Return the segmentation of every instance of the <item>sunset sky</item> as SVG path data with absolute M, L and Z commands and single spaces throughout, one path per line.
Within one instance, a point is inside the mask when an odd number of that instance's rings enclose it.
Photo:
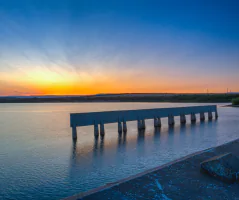
M 167 0 L 163 1 L 159 0 L 48 0 L 0 0 L 0 96 L 11 95 L 73 95 L 105 93 L 139 93 L 184 92 L 203 93 L 208 88 L 209 92 L 226 92 L 227 89 L 239 92 L 239 0 L 199 0 L 191 1 Z

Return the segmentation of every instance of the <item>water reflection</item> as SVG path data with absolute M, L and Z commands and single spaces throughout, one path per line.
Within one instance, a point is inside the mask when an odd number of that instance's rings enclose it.
M 203 135 L 205 128 L 210 129 L 216 125 L 218 121 L 216 120 L 211 120 L 209 121 L 203 121 L 196 123 L 184 124 L 172 126 L 170 126 L 167 128 L 162 129 L 161 127 L 155 127 L 153 136 L 155 140 L 159 140 L 163 133 L 164 137 L 173 137 L 176 135 L 174 134 L 179 134 L 183 136 L 186 134 L 187 135 L 192 133 L 197 134 L 195 133 L 199 132 Z M 92 152 L 93 152 L 95 156 L 100 155 L 97 153 L 104 154 L 105 138 L 104 136 L 96 136 L 95 135 L 94 140 L 92 147 Z M 141 145 L 145 142 L 146 134 L 145 129 L 141 130 L 139 130 L 137 136 L 133 137 L 135 138 L 129 138 L 132 140 L 137 140 L 137 145 Z M 117 148 L 121 148 L 126 146 L 127 142 L 127 134 L 125 133 L 119 133 L 118 136 L 117 144 Z M 84 151 L 80 152 L 77 147 L 78 142 L 73 140 L 72 145 L 72 158 L 73 160 L 82 156 L 81 153 L 84 153 Z M 113 146 L 113 141 L 112 144 Z
M 160 137 L 161 127 L 155 127 L 154 132 L 154 139 L 159 139 Z
M 180 132 L 184 132 L 187 126 L 185 125 L 187 124 L 181 124 L 180 127 Z
M 105 140 L 104 136 L 101 136 L 100 139 L 100 146 L 99 151 L 101 155 L 104 153 L 104 138 Z
M 73 140 L 72 145 L 72 160 L 76 160 L 76 154 L 77 150 L 76 149 L 76 140 Z
M 168 129 L 168 134 L 170 135 L 175 134 L 176 130 L 175 132 L 176 128 L 178 128 L 178 125 L 177 127 L 173 126 L 169 126 Z
M 74 169 L 76 168 L 78 159 L 77 156 L 78 151 L 77 148 L 77 142 L 76 140 L 72 140 L 72 152 L 70 160 L 70 165 L 69 172 L 70 172 L 69 174 L 71 178 L 73 177 L 76 171 Z
M 192 148 L 197 145 L 199 140 L 201 143 L 208 142 L 208 137 L 204 134 L 210 132 L 210 129 L 214 129 L 218 122 L 215 120 L 209 121 L 201 122 L 171 126 L 169 127 L 156 127 L 152 133 L 144 130 L 137 131 L 136 135 L 123 133 L 118 134 L 118 138 L 114 138 L 110 139 L 103 136 L 93 137 L 92 146 L 84 146 L 84 144 L 73 141 L 72 146 L 72 152 L 70 164 L 70 174 L 72 178 L 78 172 L 78 176 L 82 176 L 82 169 L 88 169 L 90 174 L 93 171 L 99 170 L 107 165 L 124 165 L 125 159 L 126 157 L 130 157 L 131 162 L 138 158 L 138 163 L 148 152 L 152 151 L 156 155 L 158 154 L 163 157 L 163 151 L 167 151 L 169 157 L 174 157 L 178 153 L 177 149 L 185 147 L 184 154 L 190 153 Z M 145 168 L 146 163 L 141 163 L 140 167 Z M 215 141 L 209 141 L 214 145 Z
M 96 152 L 98 148 L 98 146 L 99 136 L 95 136 L 94 140 L 93 151 L 94 152 Z
M 93 157 L 95 157 L 101 154 L 102 155 L 104 151 L 104 140 L 105 138 L 102 134 L 99 138 L 99 136 L 95 136 L 94 139 L 94 143 L 92 151 L 93 153 Z
M 145 135 L 145 129 L 140 130 L 138 131 L 137 140 L 138 144 L 143 143 L 144 143 Z
M 119 149 L 120 148 L 125 148 L 126 144 L 127 135 L 124 131 L 124 133 L 119 133 L 118 136 L 118 151 Z

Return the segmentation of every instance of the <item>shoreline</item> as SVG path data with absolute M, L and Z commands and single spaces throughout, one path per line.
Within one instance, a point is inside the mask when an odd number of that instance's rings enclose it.
M 0 102 L 0 104 L 15 104 L 13 103 L 21 104 L 28 103 L 32 104 L 43 103 L 196 103 L 200 104 L 211 103 L 217 104 L 218 103 L 228 103 L 230 102 L 225 102 L 217 101 L 219 102 L 205 101 L 200 102 L 198 101 L 52 101 L 32 102 L 28 101 L 30 102 L 25 101 L 27 102 Z M 227 105 L 223 106 L 221 107 L 239 107 L 239 106 Z
M 129 185 L 133 188 L 135 188 L 135 184 L 137 184 L 137 189 L 141 192 L 138 187 L 145 187 L 145 182 L 147 182 L 149 177 L 155 179 L 155 175 L 164 174 L 165 177 L 159 176 L 157 180 L 161 179 L 160 184 L 162 185 L 163 182 L 167 182 L 168 176 L 171 176 L 172 180 L 174 179 L 174 186 L 180 189 L 185 189 L 185 184 L 182 183 L 183 180 L 180 174 L 188 173 L 187 178 L 194 181 L 202 179 L 201 181 L 208 181 L 203 184 L 214 184 L 214 187 L 224 187 L 224 190 L 229 190 L 229 185 L 226 185 L 218 180 L 200 173 L 200 162 L 201 162 L 211 157 L 227 152 L 231 152 L 238 156 L 239 156 L 239 152 L 237 150 L 239 146 L 239 138 L 230 142 L 214 147 L 193 153 L 170 162 L 160 166 L 153 168 L 132 176 L 122 179 L 118 181 L 106 184 L 97 188 L 68 197 L 67 197 L 62 200 L 94 199 L 101 199 L 98 197 L 104 197 L 104 199 L 121 199 L 122 196 L 128 195 L 127 189 L 129 189 Z M 193 170 L 188 168 L 183 167 L 190 162 L 193 166 Z M 216 197 L 212 199 L 216 199 L 219 197 L 212 188 L 211 193 Z M 168 191 L 169 198 L 172 192 L 169 187 L 167 191 L 164 191 L 164 195 Z M 143 195 L 147 196 L 149 191 L 144 191 Z M 112 194 L 115 194 L 117 193 L 118 198 L 117 198 Z M 197 189 L 192 186 L 191 190 Z M 187 187 L 191 187 L 191 185 L 187 185 Z M 157 193 L 162 192 L 163 191 L 157 191 Z M 175 178 L 178 176 L 179 180 Z M 239 197 L 239 190 L 237 194 Z M 201 193 L 196 195 L 202 195 Z M 236 184 L 236 188 L 238 187 Z M 196 196 L 193 197 L 196 198 Z
M 223 107 L 239 107 L 239 105 L 234 105 L 231 104 L 222 106 Z
M 232 99 L 238 97 L 239 94 L 117 94 L 113 95 L 99 95 L 77 96 L 42 96 L 20 97 L 0 97 L 0 103 L 76 103 L 107 102 L 144 102 L 148 103 L 153 102 L 159 102 L 182 103 L 231 103 Z

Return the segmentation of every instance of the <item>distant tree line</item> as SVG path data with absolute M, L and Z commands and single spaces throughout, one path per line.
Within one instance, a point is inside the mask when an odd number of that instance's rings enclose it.
M 62 96 L 40 97 L 29 97 L 25 98 L 23 97 L 19 98 L 15 97 L 0 97 L 0 103 L 43 103 L 72 102 L 175 102 L 198 103 L 216 103 L 233 102 L 233 104 L 238 104 L 239 98 L 239 94 L 181 94 L 161 95 L 163 96 L 151 94 L 141 95 L 133 95 L 135 94 L 123 95 L 118 94 L 116 95 L 112 95 L 108 96 L 106 95 L 100 96 L 102 95 L 79 96 Z
M 235 98 L 233 98 L 232 101 L 232 105 L 239 105 L 239 97 Z

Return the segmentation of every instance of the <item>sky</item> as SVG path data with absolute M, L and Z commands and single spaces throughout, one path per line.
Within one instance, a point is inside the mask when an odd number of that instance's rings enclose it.
M 164 0 L 30 0 L 0 0 L 0 96 L 13 95 L 77 95 L 107 93 L 202 93 L 208 91 L 213 93 L 230 91 L 239 92 L 239 1 L 235 0 Z

